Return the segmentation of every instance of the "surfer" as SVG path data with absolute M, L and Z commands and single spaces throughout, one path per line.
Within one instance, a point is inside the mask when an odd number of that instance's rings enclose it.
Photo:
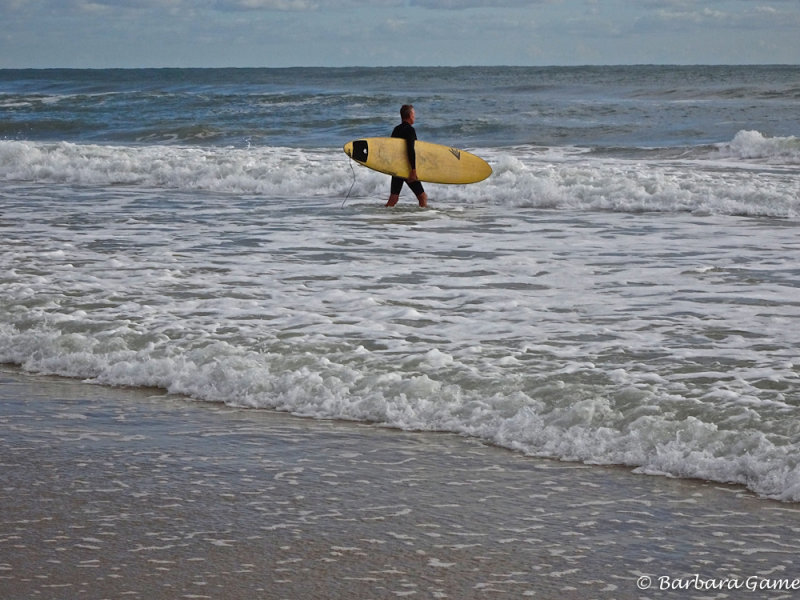
M 394 176 L 391 178 L 390 195 L 386 207 L 393 207 L 398 202 L 403 183 L 407 184 L 416 195 L 420 207 L 427 207 L 427 197 L 422 184 L 417 178 L 416 169 L 415 139 L 417 139 L 416 132 L 413 126 L 415 121 L 415 111 L 413 105 L 403 105 L 400 110 L 402 122 L 394 128 L 391 137 L 402 138 L 407 141 L 407 152 L 411 170 L 408 179 Z

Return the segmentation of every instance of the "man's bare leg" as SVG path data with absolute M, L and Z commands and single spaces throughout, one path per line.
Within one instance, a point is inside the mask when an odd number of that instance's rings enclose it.
M 399 194 L 390 194 L 389 199 L 386 205 L 386 207 L 392 207 L 396 205 L 399 199 Z
M 427 207 L 427 193 L 423 193 L 418 196 L 417 197 L 419 205 L 422 208 Z

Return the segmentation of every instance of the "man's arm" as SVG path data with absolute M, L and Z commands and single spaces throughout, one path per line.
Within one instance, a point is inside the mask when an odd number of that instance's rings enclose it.
M 415 148 L 416 134 L 413 128 L 409 127 L 407 133 L 406 142 L 407 140 L 407 153 L 411 171 L 408 178 L 410 181 L 414 181 L 418 179 L 416 173 L 416 155 Z

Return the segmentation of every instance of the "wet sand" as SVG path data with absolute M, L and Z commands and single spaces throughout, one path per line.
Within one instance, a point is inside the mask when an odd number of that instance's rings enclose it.
M 785 589 L 800 577 L 800 506 L 756 498 L 741 487 L 633 474 L 628 468 L 588 466 L 532 458 L 450 434 L 404 432 L 363 424 L 305 419 L 263 410 L 241 410 L 169 396 L 158 390 L 108 388 L 65 379 L 26 375 L 9 366 L 0 367 L 0 599 L 140 598 L 150 600 L 185 598 L 264 599 L 477 598 L 798 598 L 800 589 Z

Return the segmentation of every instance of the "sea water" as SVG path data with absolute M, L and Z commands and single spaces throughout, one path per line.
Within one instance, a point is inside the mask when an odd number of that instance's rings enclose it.
M 636 67 L 562 68 L 0 70 L 0 360 L 34 373 L 57 374 L 117 386 L 154 386 L 201 400 L 327 419 L 348 419 L 402 429 L 455 432 L 526 454 L 593 464 L 623 464 L 645 473 L 743 484 L 761 496 L 800 502 L 800 68 L 787 66 L 705 67 Z M 415 104 L 419 139 L 465 148 L 485 158 L 495 171 L 488 180 L 471 186 L 426 185 L 431 207 L 421 211 L 407 189 L 395 210 L 384 209 L 389 179 L 350 162 L 340 147 L 353 138 L 388 135 L 406 102 Z

